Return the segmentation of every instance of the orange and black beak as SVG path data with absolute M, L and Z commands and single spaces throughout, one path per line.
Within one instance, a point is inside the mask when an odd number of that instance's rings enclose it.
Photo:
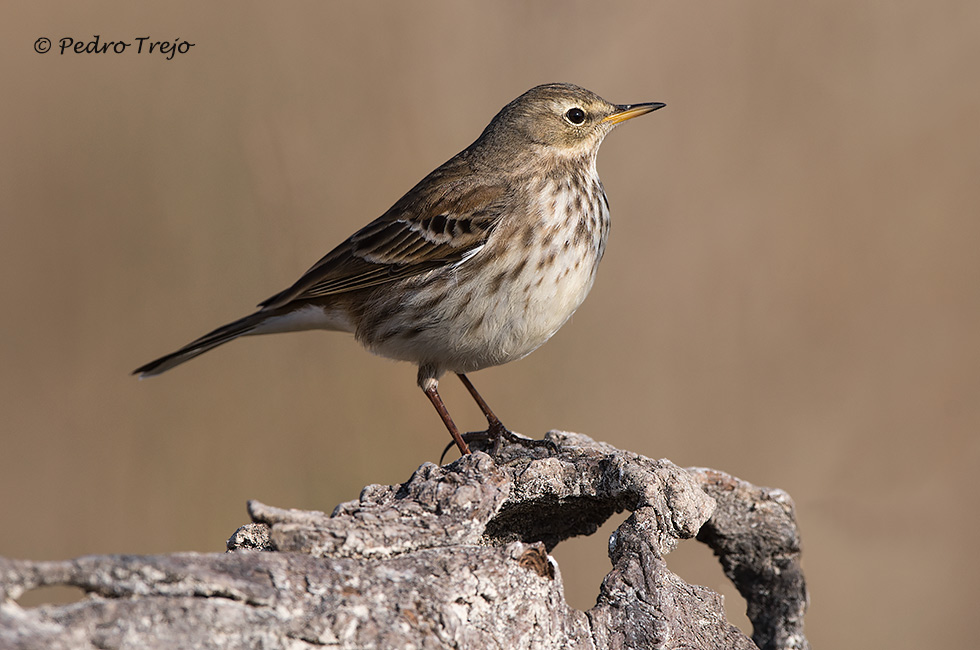
M 657 110 L 666 106 L 666 103 L 656 102 L 644 103 L 626 105 L 617 105 L 615 112 L 602 119 L 603 122 L 609 122 L 616 124 L 648 113 Z

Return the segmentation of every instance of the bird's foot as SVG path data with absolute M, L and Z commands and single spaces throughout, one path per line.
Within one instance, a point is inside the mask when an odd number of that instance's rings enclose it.
M 491 423 L 486 431 L 468 432 L 461 434 L 462 439 L 469 445 L 476 442 L 480 447 L 488 443 L 490 448 L 486 450 L 491 457 L 495 458 L 499 456 L 503 440 L 529 449 L 546 448 L 552 453 L 557 455 L 559 451 L 557 444 L 550 440 L 539 440 L 526 437 L 508 430 L 503 424 L 498 421 Z M 454 447 L 456 443 L 449 443 L 440 457 L 440 465 L 450 449 Z
M 499 451 L 501 440 L 506 440 L 511 443 L 530 449 L 541 448 L 547 448 L 552 454 L 559 454 L 559 449 L 557 444 L 550 440 L 544 439 L 540 440 L 529 438 L 525 436 L 517 434 L 507 429 L 501 424 L 497 427 L 491 426 L 487 433 L 494 442 L 493 452 L 491 455 L 496 456 Z

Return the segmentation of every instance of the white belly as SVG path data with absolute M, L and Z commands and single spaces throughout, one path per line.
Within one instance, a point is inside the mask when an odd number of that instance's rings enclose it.
M 555 202 L 540 207 L 534 231 L 535 245 L 526 248 L 518 234 L 495 249 L 490 243 L 467 263 L 481 268 L 478 278 L 468 278 L 461 270 L 456 272 L 460 279 L 451 296 L 432 309 L 425 329 L 407 335 L 395 334 L 370 347 L 382 356 L 435 365 L 444 371 L 469 372 L 519 359 L 531 353 L 554 335 L 582 303 L 592 287 L 608 230 L 608 210 L 597 182 L 595 188 L 600 200 L 586 203 L 598 206 L 598 210 L 582 212 L 580 201 L 572 205 L 573 196 L 569 190 L 559 191 Z M 513 256 L 514 249 L 530 251 L 523 256 Z

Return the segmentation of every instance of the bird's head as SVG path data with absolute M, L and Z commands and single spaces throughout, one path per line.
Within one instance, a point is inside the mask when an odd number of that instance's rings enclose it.
M 502 154 L 536 150 L 560 157 L 594 156 L 604 137 L 616 124 L 666 106 L 658 102 L 623 105 L 612 104 L 589 90 L 567 83 L 551 83 L 533 88 L 511 102 L 498 113 L 487 127 L 477 142 L 492 143 L 491 148 Z

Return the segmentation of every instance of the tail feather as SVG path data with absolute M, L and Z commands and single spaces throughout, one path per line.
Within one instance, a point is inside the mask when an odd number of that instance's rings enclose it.
M 188 344 L 176 351 L 166 355 L 137 368 L 131 374 L 138 375 L 141 379 L 157 375 L 198 356 L 212 349 L 237 338 L 250 333 L 266 319 L 267 315 L 259 312 L 250 315 L 220 327 Z

